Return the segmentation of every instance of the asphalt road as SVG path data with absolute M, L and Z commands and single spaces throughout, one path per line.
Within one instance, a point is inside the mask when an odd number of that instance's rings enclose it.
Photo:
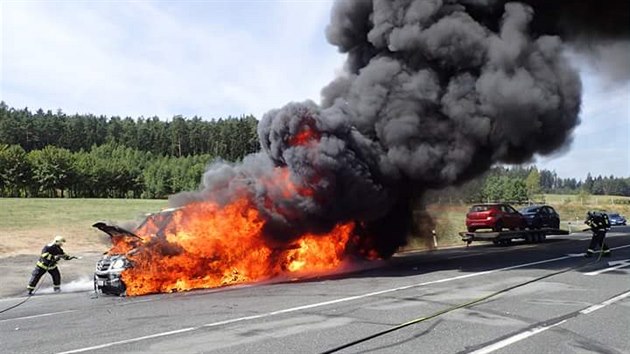
M 590 236 L 586 234 L 553 237 L 544 244 L 517 244 L 507 247 L 479 244 L 471 247 L 400 255 L 371 269 L 353 273 L 307 280 L 137 297 L 96 297 L 88 291 L 34 296 L 20 306 L 0 314 L 0 353 L 68 353 L 87 352 L 110 353 L 194 353 L 207 352 L 230 353 L 321 353 L 345 344 L 492 294 L 498 291 L 544 276 L 548 277 L 500 294 L 466 308 L 460 308 L 421 322 L 410 325 L 340 351 L 344 353 L 491 353 L 572 353 L 589 352 L 630 354 L 630 227 L 616 227 L 606 239 L 614 254 L 610 258 L 586 259 L 580 256 L 587 247 Z M 18 303 L 25 298 L 0 299 L 0 310 Z

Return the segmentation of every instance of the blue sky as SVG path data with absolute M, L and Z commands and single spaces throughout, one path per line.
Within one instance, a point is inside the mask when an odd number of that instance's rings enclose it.
M 267 111 L 292 101 L 319 100 L 320 89 L 340 72 L 344 58 L 325 40 L 324 29 L 328 22 L 332 1 L 101 1 L 19 1 L 3 0 L 0 4 L 2 46 L 0 98 L 10 106 L 20 108 L 62 110 L 67 113 L 86 113 L 138 117 L 158 116 L 164 120 L 178 114 L 188 117 L 196 115 L 207 119 L 252 113 L 259 118 Z M 538 167 L 554 170 L 562 177 L 584 178 L 589 171 L 594 175 L 630 176 L 630 82 L 612 82 L 601 75 L 592 61 L 573 56 L 582 76 L 584 91 L 581 125 L 574 131 L 574 142 L 567 149 L 552 156 L 536 158 Z

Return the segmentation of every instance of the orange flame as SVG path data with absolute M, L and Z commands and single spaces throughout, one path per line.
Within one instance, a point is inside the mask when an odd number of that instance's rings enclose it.
M 303 146 L 311 144 L 315 141 L 319 141 L 321 137 L 321 133 L 314 128 L 311 124 L 305 124 L 298 133 L 292 136 L 289 140 L 289 145 L 294 146 Z
M 262 233 L 264 222 L 258 211 L 244 196 L 223 208 L 211 202 L 190 204 L 163 217 L 157 214 L 157 218 L 150 219 L 135 231 L 139 238 L 134 238 L 137 248 L 127 255 L 135 266 L 124 271 L 122 277 L 127 287 L 127 294 L 132 296 L 151 293 L 180 291 L 203 288 L 209 288 L 268 279 L 282 274 L 331 271 L 340 266 L 346 247 L 354 228 L 354 223 L 339 224 L 326 235 L 305 234 L 288 246 L 281 248 L 271 246 Z M 285 185 L 281 193 L 287 196 L 297 194 L 305 195 L 311 192 L 308 188 L 291 184 L 289 170 L 278 168 L 273 182 Z M 122 250 L 133 246 L 116 246 L 112 249 Z

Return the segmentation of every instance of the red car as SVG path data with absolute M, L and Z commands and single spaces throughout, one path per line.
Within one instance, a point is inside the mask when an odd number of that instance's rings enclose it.
M 470 210 L 466 215 L 466 224 L 468 232 L 473 232 L 479 229 L 491 229 L 494 231 L 500 231 L 505 228 L 512 230 L 521 229 L 525 229 L 527 225 L 527 220 L 521 213 L 508 204 L 502 203 L 493 203 L 491 204 L 481 204 L 473 205 Z

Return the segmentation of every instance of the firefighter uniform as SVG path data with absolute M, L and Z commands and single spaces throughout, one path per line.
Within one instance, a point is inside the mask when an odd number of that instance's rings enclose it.
M 586 257 L 590 257 L 595 253 L 596 249 L 600 248 L 603 256 L 610 256 L 611 254 L 610 250 L 604 241 L 607 229 L 610 228 L 610 222 L 607 214 L 600 212 L 589 211 L 586 218 L 585 222 L 590 228 L 593 234 L 589 247 L 586 253 Z
M 62 236 L 56 236 L 53 242 L 44 246 L 39 259 L 32 273 L 29 283 L 27 287 L 29 295 L 31 295 L 35 289 L 37 284 L 43 275 L 47 272 L 51 274 L 53 281 L 53 287 L 55 292 L 60 292 L 61 276 L 59 270 L 57 267 L 57 263 L 59 259 L 63 259 L 68 260 L 77 258 L 66 254 L 60 246 L 66 241 Z

